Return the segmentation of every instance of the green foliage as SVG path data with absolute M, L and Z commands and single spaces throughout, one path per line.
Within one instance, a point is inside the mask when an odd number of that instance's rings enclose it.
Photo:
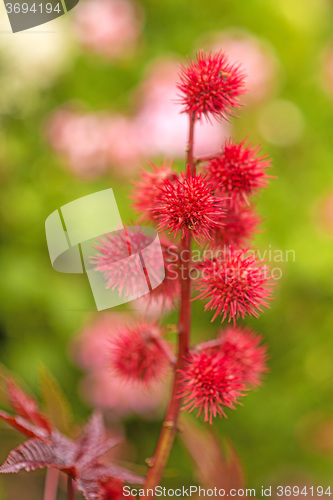
M 45 367 L 40 369 L 40 377 L 41 397 L 44 404 L 42 408 L 43 413 L 47 416 L 54 426 L 56 428 L 61 432 L 66 434 L 70 434 L 71 429 L 73 422 L 73 416 L 71 411 L 70 404 L 58 383 Z

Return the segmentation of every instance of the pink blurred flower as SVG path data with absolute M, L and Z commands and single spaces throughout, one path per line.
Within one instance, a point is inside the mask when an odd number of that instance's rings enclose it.
M 80 391 L 84 400 L 95 407 L 105 410 L 112 410 L 112 415 L 120 418 L 133 414 L 137 414 L 147 418 L 153 418 L 160 414 L 167 397 L 166 392 L 166 384 L 161 382 L 157 382 L 147 390 L 143 385 L 139 387 L 135 384 L 126 381 L 105 370 L 97 370 L 88 374 L 83 379 L 80 385 Z
M 109 162 L 118 175 L 128 175 L 134 172 L 142 162 L 146 156 L 146 152 L 143 145 L 139 130 L 135 121 L 131 118 L 120 115 L 110 115 L 104 116 L 104 126 L 103 131 Z M 123 169 L 117 169 L 117 166 L 121 166 Z
M 64 108 L 60 108 L 53 113 L 46 122 L 46 136 L 47 140 L 56 153 L 63 157 L 69 169 L 79 177 L 88 178 L 96 177 L 105 174 L 109 170 L 114 170 L 118 176 L 129 175 L 137 168 L 144 154 L 135 124 L 129 119 L 120 115 L 84 113 Z
M 83 114 L 64 108 L 55 111 L 48 119 L 46 126 L 46 136 L 49 143 L 54 150 L 65 159 L 71 171 L 83 177 L 91 177 L 102 174 L 106 171 L 107 165 L 107 156 L 106 145 L 103 136 L 102 123 L 98 116 L 91 114 Z
M 138 43 L 142 25 L 142 16 L 135 5 L 128 0 L 87 0 L 79 3 L 75 10 L 74 25 L 74 31 L 80 43 L 95 52 L 103 55 L 111 59 L 123 57 L 134 51 Z
M 271 47 L 260 39 L 242 30 L 232 30 L 222 33 L 211 34 L 210 39 L 207 43 L 208 48 L 214 52 L 218 50 L 222 50 L 228 54 L 228 59 L 235 63 L 239 63 L 246 76 L 245 80 L 247 91 L 242 99 L 247 104 L 260 102 L 274 93 L 276 83 L 278 80 L 278 63 Z
M 166 380 L 153 382 L 148 388 L 129 381 L 125 381 L 112 370 L 110 364 L 110 341 L 112 337 L 124 324 L 129 323 L 129 316 L 124 314 L 107 313 L 99 315 L 96 319 L 85 326 L 79 336 L 75 338 L 71 348 L 72 356 L 76 362 L 86 373 L 81 382 L 81 395 L 89 404 L 104 409 L 110 409 L 115 416 L 124 416 L 134 413 L 150 417 L 156 415 L 165 397 Z
M 109 340 L 116 328 L 120 326 L 130 318 L 126 314 L 107 313 L 103 314 L 99 314 L 96 319 L 88 323 L 74 340 L 72 347 L 72 354 L 75 360 L 80 367 L 86 370 L 91 371 L 97 370 L 102 366 L 106 366 L 108 363 L 107 348 Z
M 140 103 L 137 112 L 131 117 L 108 113 L 86 113 L 73 109 L 60 108 L 50 115 L 45 127 L 47 140 L 56 153 L 64 159 L 69 170 L 80 177 L 89 178 L 101 176 L 111 171 L 122 177 L 131 175 L 145 159 L 164 155 L 168 157 L 184 157 L 188 131 L 188 117 L 181 113 L 181 107 L 177 102 L 178 98 L 176 85 L 179 63 L 169 60 L 156 62 L 139 89 L 135 101 Z M 195 143 L 195 155 L 200 156 L 213 153 L 221 147 L 230 130 L 229 125 L 218 123 L 212 124 L 205 122 L 197 124 Z
M 163 155 L 171 157 L 184 157 L 188 132 L 188 116 L 181 114 L 182 107 L 179 103 L 179 93 L 176 86 L 179 70 L 179 63 L 171 59 L 157 60 L 151 67 L 145 80 L 140 88 L 139 97 L 141 101 L 141 105 L 135 119 L 147 156 L 154 156 Z M 205 121 L 197 124 L 195 139 L 195 154 L 199 156 L 211 153 L 220 148 L 225 137 L 229 135 L 230 127 L 226 124 L 216 123 L 212 124 Z

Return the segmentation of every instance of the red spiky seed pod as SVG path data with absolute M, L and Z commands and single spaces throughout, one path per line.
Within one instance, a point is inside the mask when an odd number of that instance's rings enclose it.
M 263 374 L 268 371 L 267 366 L 267 347 L 264 345 L 260 345 L 262 338 L 260 335 L 256 334 L 248 327 L 234 327 L 230 326 L 226 330 L 219 333 L 219 338 L 221 342 L 220 352 L 236 364 L 237 364 L 240 375 L 246 385 L 250 387 L 255 387 L 261 384 Z
M 158 228 L 159 232 L 164 230 L 174 233 L 175 238 L 179 233 L 182 238 L 187 238 L 190 233 L 194 239 L 198 243 L 203 239 L 212 239 L 211 231 L 216 228 L 222 225 L 225 212 L 223 198 L 218 197 L 213 194 L 214 189 L 212 182 L 208 180 L 206 176 L 199 174 L 195 171 L 192 175 L 188 166 L 186 174 L 182 173 L 178 178 L 172 181 L 166 180 L 160 190 L 160 192 L 156 199 L 153 209 L 153 216 L 159 224 Z
M 234 409 L 235 403 L 239 404 L 237 400 L 239 396 L 244 396 L 244 386 L 237 365 L 233 365 L 233 363 L 224 356 L 212 350 L 197 352 L 190 352 L 185 358 L 185 364 L 184 369 L 180 370 L 180 388 L 179 397 L 184 398 L 184 404 L 182 409 L 190 412 L 198 408 L 198 418 L 203 412 L 205 421 L 212 423 L 212 419 L 218 415 L 221 417 L 227 417 L 223 408 L 229 408 Z
M 261 221 L 261 219 L 251 207 L 243 207 L 237 208 L 230 206 L 227 209 L 223 226 L 216 228 L 212 235 L 212 239 L 210 242 L 210 246 L 215 249 L 222 248 L 226 246 L 231 246 L 235 248 L 242 247 L 249 243 L 249 242 L 257 231 L 257 228 Z
M 171 349 L 169 345 L 162 337 L 163 331 L 156 323 L 150 323 L 143 321 L 130 326 L 123 326 L 110 342 L 110 362 L 112 369 L 126 380 L 148 384 L 162 378 L 165 374 L 170 363 Z
M 211 117 L 218 119 L 228 119 L 229 116 L 234 114 L 233 108 L 239 107 L 238 96 L 244 93 L 244 76 L 238 66 L 230 64 L 225 54 L 221 52 L 206 54 L 201 50 L 197 55 L 197 61 L 191 61 L 188 58 L 188 66 L 181 66 L 180 81 L 177 86 L 181 93 L 180 101 L 183 106 L 183 111 L 192 115 L 199 120 L 202 116 Z
M 263 260 L 260 260 L 247 249 L 240 249 L 238 250 L 230 249 L 225 251 L 222 259 L 204 260 L 200 265 L 201 275 L 195 285 L 200 294 L 197 299 L 209 299 L 204 310 L 213 310 L 215 311 L 212 321 L 220 314 L 223 322 L 226 318 L 235 323 L 237 318 L 251 315 L 258 317 L 263 307 L 269 307 L 268 302 L 271 298 L 271 291 L 270 287 L 273 285 L 270 281 L 269 267 L 265 265 Z
M 229 197 L 231 205 L 239 207 L 245 203 L 249 206 L 249 197 L 258 193 L 259 190 L 267 186 L 269 177 L 266 170 L 270 167 L 270 162 L 266 156 L 258 156 L 259 150 L 259 145 L 253 147 L 245 145 L 245 140 L 237 144 L 230 140 L 225 142 L 224 148 L 221 154 L 209 160 L 205 168 L 210 179 L 215 183 L 216 189 L 220 192 L 222 196 Z
M 166 162 L 159 166 L 151 164 L 151 171 L 141 169 L 141 179 L 135 182 L 135 188 L 131 196 L 134 201 L 134 207 L 138 212 L 142 212 L 144 214 L 142 218 L 152 219 L 151 207 L 154 206 L 155 200 L 160 191 L 159 189 L 164 183 L 166 179 L 172 180 L 173 177 L 177 175 L 172 171 L 172 163 L 166 163 Z
M 142 279 L 142 263 L 136 258 L 141 251 L 145 250 L 145 263 L 148 262 L 150 270 L 155 273 L 157 279 L 163 275 L 164 264 L 161 259 L 160 249 L 158 245 L 151 245 L 153 238 L 152 232 L 148 228 L 137 226 L 129 226 L 124 230 L 116 231 L 98 238 L 98 243 L 93 246 L 98 253 L 90 258 L 91 263 L 97 272 L 103 273 L 106 281 L 106 289 L 118 290 L 120 296 L 126 298 L 136 296 Z

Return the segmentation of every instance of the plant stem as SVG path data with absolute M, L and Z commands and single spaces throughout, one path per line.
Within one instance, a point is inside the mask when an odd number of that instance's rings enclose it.
M 56 500 L 58 485 L 59 474 L 59 470 L 51 468 L 50 467 L 47 471 L 44 490 L 44 500 Z
M 178 425 L 178 418 L 181 405 L 181 398 L 178 397 L 180 372 L 184 365 L 184 356 L 187 352 L 189 347 L 191 323 L 191 289 L 190 268 L 191 242 L 191 235 L 189 234 L 187 238 L 182 239 L 180 247 L 180 261 L 181 271 L 180 275 L 181 287 L 181 298 L 178 327 L 179 332 L 178 343 L 178 353 L 172 390 L 168 408 L 166 414 L 153 458 L 149 459 L 149 467 L 144 487 L 146 491 L 148 489 L 154 489 L 160 482 L 172 448 Z M 190 115 L 189 137 L 187 151 L 187 162 L 193 176 L 195 168 L 193 153 L 195 116 Z M 155 495 L 149 495 L 151 498 Z
M 71 476 L 68 476 L 67 481 L 67 499 L 70 500 L 75 500 L 75 493 L 73 481 Z

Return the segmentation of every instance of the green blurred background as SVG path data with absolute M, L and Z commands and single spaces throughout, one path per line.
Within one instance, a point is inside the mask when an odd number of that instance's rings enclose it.
M 112 60 L 84 49 L 73 36 L 73 13 L 38 29 L 58 32 L 53 55 L 39 65 L 40 75 L 52 73 L 42 85 L 36 75 L 34 49 L 24 46 L 32 37 L 43 46 L 43 33 L 9 34 L 5 13 L 1 11 L 3 29 L 0 33 L 0 137 L 1 228 L 0 278 L 1 282 L 0 361 L 15 372 L 38 394 L 38 370 L 41 365 L 47 366 L 61 386 L 71 403 L 78 423 L 92 411 L 79 395 L 78 387 L 82 374 L 69 355 L 69 344 L 88 321 L 97 314 L 87 280 L 84 276 L 55 273 L 50 264 L 45 238 L 44 222 L 49 214 L 67 202 L 108 187 L 113 187 L 123 222 L 135 217 L 128 196 L 136 171 L 121 177 L 115 166 L 104 174 L 83 178 L 73 173 L 49 145 L 45 137 L 45 121 L 51 112 L 69 101 L 90 112 L 108 111 L 132 115 L 136 108 L 136 91 L 152 61 L 170 54 L 181 61 L 201 47 L 201 40 L 212 32 L 236 29 L 255 37 L 273 53 L 276 67 L 272 89 L 265 98 L 240 109 L 238 119 L 232 121 L 233 135 L 240 140 L 247 135 L 253 143 L 260 142 L 264 153 L 271 155 L 275 177 L 259 199 L 257 209 L 265 219 L 254 243 L 261 249 L 294 250 L 295 261 L 280 263 L 283 273 L 274 290 L 275 300 L 259 319 L 246 322 L 264 336 L 269 346 L 269 372 L 262 387 L 245 398 L 243 406 L 215 424 L 220 435 L 231 439 L 244 466 L 248 487 L 275 484 L 330 484 L 332 478 L 333 436 L 333 213 L 333 77 L 325 66 L 333 37 L 333 4 L 328 0 L 265 1 L 213 0 L 206 2 L 165 0 L 161 2 L 141 0 L 140 9 L 143 26 L 137 46 L 129 57 Z M 125 419 L 125 432 L 133 447 L 133 460 L 140 465 L 153 452 L 161 422 L 132 416 Z M 42 473 L 23 474 L 16 478 L 0 478 L 0 498 L 4 500 L 42 498 Z M 178 440 L 174 448 L 164 483 L 169 486 L 193 482 L 189 458 Z M 216 331 L 202 305 L 194 303 L 195 338 L 210 338 Z M 1 425 L 0 458 L 4 459 L 12 446 L 21 440 L 17 434 Z M 175 314 L 170 314 L 165 321 L 175 321 Z M 20 73 L 23 59 L 26 73 Z M 57 67 L 53 74 L 52 56 Z

